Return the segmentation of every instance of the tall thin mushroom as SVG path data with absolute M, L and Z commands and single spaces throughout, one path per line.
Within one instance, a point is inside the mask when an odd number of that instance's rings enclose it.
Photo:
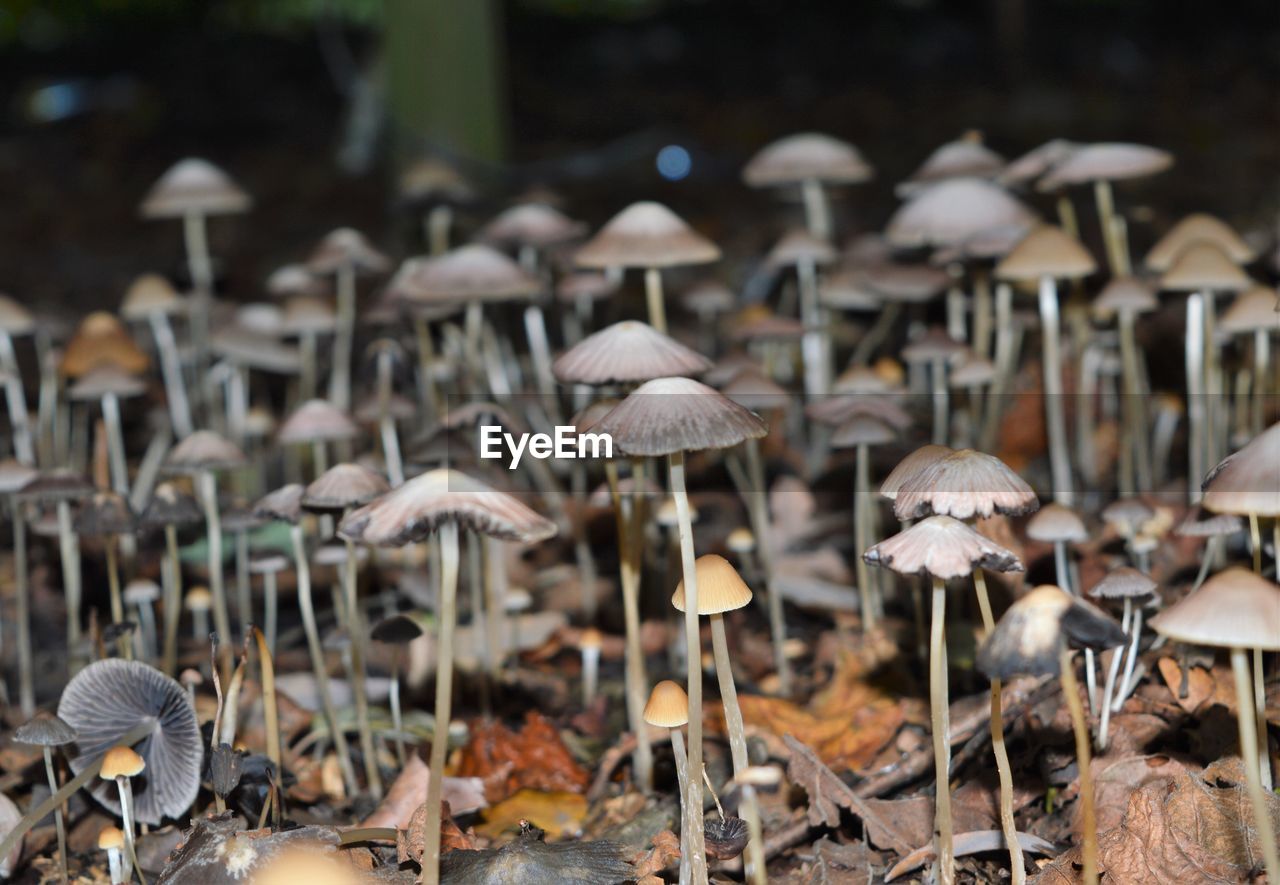
M 15 607 L 14 611 L 18 684 L 18 705 L 23 715 L 32 716 L 35 711 L 30 615 L 30 582 L 28 572 L 26 535 L 27 531 L 25 505 L 18 496 L 18 492 L 37 475 L 36 469 L 15 459 L 0 460 L 0 497 L 8 499 L 13 534 L 12 563 Z
M 140 518 L 140 526 L 145 529 L 163 529 L 165 540 L 165 556 L 161 564 L 164 625 L 161 658 L 161 668 L 166 674 L 175 675 L 177 666 L 177 635 L 183 596 L 182 565 L 179 552 L 178 531 L 200 523 L 204 519 L 199 503 L 191 496 L 172 483 L 164 482 L 156 486 L 151 499 Z
M 135 278 L 127 290 L 120 307 L 121 317 L 132 322 L 146 322 L 149 326 L 156 345 L 171 424 L 175 436 L 181 439 L 191 434 L 194 429 L 182 366 L 170 317 L 186 313 L 187 305 L 168 280 L 157 274 L 148 273 Z
M 743 168 L 743 179 L 750 186 L 758 188 L 799 189 L 803 201 L 808 230 L 815 236 L 830 239 L 834 233 L 826 189 L 834 185 L 858 184 L 871 180 L 876 173 L 855 146 L 825 133 L 803 132 L 781 138 L 762 147 Z
M 52 756 L 53 749 L 74 743 L 77 736 L 73 728 L 54 714 L 41 714 L 14 730 L 13 739 L 16 743 L 41 747 L 50 793 L 56 795 L 61 787 Z M 61 877 L 64 883 L 68 882 L 67 859 L 67 836 L 62 807 L 60 806 L 54 811 Z

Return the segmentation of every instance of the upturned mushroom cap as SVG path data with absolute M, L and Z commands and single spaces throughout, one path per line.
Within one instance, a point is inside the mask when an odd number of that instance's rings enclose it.
M 804 132 L 781 138 L 765 146 L 755 154 L 743 169 L 743 179 L 751 187 L 770 187 L 797 184 L 807 180 L 836 184 L 852 184 L 867 181 L 874 177 L 874 170 L 852 144 L 822 133 Z
M 710 263 L 720 259 L 720 251 L 716 245 L 692 229 L 672 211 L 659 203 L 646 201 L 635 203 L 618 213 L 575 254 L 577 266 L 602 269 L 612 267 L 659 268 Z
M 1218 320 L 1218 327 L 1221 331 L 1232 334 L 1244 334 L 1261 330 L 1280 331 L 1280 290 L 1258 283 L 1240 294 Z
M 359 428 L 347 414 L 326 400 L 312 399 L 299 406 L 277 429 L 277 441 L 283 444 L 308 444 L 315 441 L 338 441 L 352 439 L 359 435 Z
M 109 749 L 103 756 L 103 762 L 98 775 L 105 780 L 113 780 L 118 777 L 131 778 L 141 773 L 146 767 L 145 760 L 129 746 L 118 745 Z
M 662 377 L 700 375 L 711 367 L 711 360 L 640 321 L 629 320 L 613 324 L 588 336 L 558 357 L 551 368 L 560 382 L 593 385 L 618 384 L 635 384 Z
M 1246 569 L 1233 567 L 1209 578 L 1198 590 L 1152 618 L 1150 625 L 1157 632 L 1177 641 L 1204 646 L 1239 648 L 1259 648 L 1265 651 L 1280 651 L 1280 586 Z
M 886 229 L 886 236 L 893 245 L 900 248 L 935 247 L 964 247 L 975 238 L 991 236 L 995 231 L 1005 238 L 1018 239 L 1031 229 L 1036 220 L 1034 212 L 998 186 L 982 179 L 957 177 L 923 188 L 893 214 Z
M 13 734 L 14 741 L 24 744 L 45 747 L 63 746 L 75 742 L 77 736 L 75 730 L 59 717 L 50 713 L 40 713 L 16 729 Z
M 945 580 L 969 575 L 977 568 L 1000 572 L 1023 571 L 1023 566 L 1015 554 L 980 534 L 963 522 L 948 516 L 931 516 L 869 548 L 863 555 L 869 564 L 887 567 L 900 574 L 939 578 Z
M 1143 145 L 1127 143 L 1098 143 L 1079 146 L 1051 168 L 1038 184 L 1038 189 L 1043 192 L 1053 191 L 1065 186 L 1100 181 L 1116 181 L 1149 176 L 1167 170 L 1173 163 L 1173 156 L 1166 151 Z
M 211 431 L 201 430 L 193 433 L 177 444 L 169 453 L 165 461 L 165 468 L 171 472 L 192 473 L 207 470 L 225 470 L 238 468 L 248 463 L 245 455 L 241 449 L 230 441 Z
M 20 302 L 8 295 L 0 293 L 0 331 L 11 336 L 19 336 L 29 334 L 35 329 L 36 323 L 34 316 Z
M 1045 277 L 1060 279 L 1078 279 L 1092 274 L 1097 268 L 1094 259 L 1079 241 L 1055 226 L 1044 225 L 1034 230 L 1000 261 L 996 268 L 996 275 L 1002 278 L 1017 281 L 1038 280 Z
M 1182 219 L 1155 244 L 1145 257 L 1144 262 L 1150 270 L 1161 272 L 1169 270 L 1184 251 L 1194 243 L 1203 242 L 1215 245 L 1233 262 L 1239 265 L 1248 264 L 1256 257 L 1254 251 L 1236 231 L 1227 224 L 1214 216 L 1203 213 L 1193 213 Z
M 787 232 L 771 249 L 766 259 L 767 263 L 775 267 L 791 267 L 807 261 L 817 266 L 825 266 L 835 261 L 837 256 L 836 250 L 827 240 L 815 236 L 803 228 Z
M 1126 636 L 1120 625 L 1095 606 L 1072 596 L 1057 586 L 1041 585 L 1014 602 L 979 649 L 976 660 L 978 668 L 990 678 L 1006 680 L 1018 676 L 1057 675 L 1060 671 L 1060 651 L 1064 642 L 1073 646 L 1102 650 L 1124 644 Z
M 993 514 L 1022 515 L 1036 510 L 1040 506 L 1035 492 L 1026 482 L 998 458 L 972 449 L 961 449 L 946 455 L 901 485 L 895 498 L 894 513 L 900 519 L 914 519 L 930 513 L 952 516 L 959 519 L 984 518 Z
M 1137 598 L 1153 594 L 1159 584 L 1144 573 L 1131 567 L 1121 567 L 1110 572 L 1089 590 L 1088 595 L 1097 599 L 1112 599 Z
M 898 195 L 904 197 L 917 192 L 923 187 L 945 180 L 966 177 L 980 179 L 995 179 L 1004 169 L 1007 163 L 1003 157 L 984 145 L 980 133 L 970 132 L 935 149 L 906 181 L 900 183 L 895 190 Z
M 894 501 L 902 487 L 914 479 L 917 475 L 954 451 L 951 447 L 939 444 L 926 444 L 907 455 L 894 467 L 882 482 L 880 488 L 881 497 Z
M 342 268 L 349 266 L 362 273 L 380 273 L 390 268 L 390 261 L 385 254 L 376 249 L 363 233 L 350 227 L 340 227 L 323 236 L 307 260 L 307 269 L 316 274 L 334 274 Z
M 671 680 L 663 680 L 655 685 L 645 706 L 643 713 L 643 720 L 650 725 L 668 728 L 678 728 L 688 723 L 688 697 L 683 687 Z
M 147 370 L 150 361 L 146 354 L 137 346 L 122 323 L 112 314 L 102 311 L 91 313 L 83 319 L 64 349 L 59 367 L 60 374 L 68 378 L 77 378 L 99 367 L 110 366 L 129 374 L 140 374 Z
M 254 513 L 263 518 L 295 524 L 302 518 L 302 498 L 305 490 L 301 484 L 293 483 L 284 486 L 266 495 L 257 501 L 254 506 Z
M 310 510 L 325 510 L 336 511 L 363 505 L 391 489 L 385 477 L 359 464 L 343 463 L 330 468 L 306 487 L 301 502 L 303 507 Z
M 1039 510 L 1028 522 L 1026 528 L 1027 535 L 1030 539 L 1043 542 L 1060 542 L 1079 543 L 1088 539 L 1088 533 L 1083 521 L 1075 511 L 1055 502 L 1051 502 Z
M 170 525 L 181 527 L 197 524 L 203 520 L 203 513 L 196 499 L 171 483 L 165 482 L 157 485 L 151 499 L 141 517 L 141 524 L 148 528 L 156 528 Z
M 1280 421 L 1221 462 L 1207 475 L 1202 487 L 1204 492 L 1201 504 L 1207 509 L 1219 513 L 1280 517 Z
M 1158 304 L 1153 288 L 1145 281 L 1132 277 L 1113 277 L 1091 303 L 1091 310 L 1096 315 L 1105 317 L 1124 312 L 1136 314 L 1154 310 Z
M 146 382 L 141 378 L 126 372 L 112 365 L 101 364 L 80 375 L 66 390 L 70 399 L 81 402 L 98 400 L 109 395 L 123 399 L 138 396 L 144 393 L 147 388 Z
M 542 280 L 524 270 L 509 257 L 488 246 L 470 243 L 435 257 L 408 259 L 402 264 L 389 285 L 399 299 L 411 305 L 429 305 L 477 300 L 497 302 L 529 297 L 540 293 L 544 287 Z
M 699 615 L 718 614 L 745 607 L 752 600 L 752 593 L 735 568 L 723 557 L 716 554 L 705 554 L 695 560 L 695 574 L 697 582 Z M 685 612 L 685 593 L 683 580 L 681 579 L 672 598 L 672 605 L 681 612 Z
M 1163 290 L 1188 292 L 1203 290 L 1230 291 L 1236 292 L 1246 290 L 1251 284 L 1251 280 L 1217 245 L 1207 242 L 1197 242 L 1189 245 L 1180 253 L 1173 263 L 1161 276 L 1160 285 Z
M 164 817 L 178 818 L 187 812 L 198 793 L 204 749 L 194 711 L 184 687 L 154 668 L 137 661 L 106 659 L 88 665 L 69 681 L 58 705 L 58 715 L 77 732 L 77 746 L 81 755 L 70 760 L 71 767 L 77 773 L 120 742 L 120 738 L 140 723 L 150 723 L 153 729 L 133 747 L 146 763 L 147 777 L 133 784 L 135 810 L 138 821 L 158 825 Z M 100 782 L 91 789 L 96 799 L 115 814 L 121 813 L 115 783 Z
M 341 538 L 375 546 L 396 547 L 421 541 L 445 523 L 456 523 L 463 528 L 503 540 L 531 543 L 547 539 L 557 534 L 555 524 L 536 513 L 514 497 L 455 470 L 440 468 L 420 475 L 347 515 L 339 524 L 338 533 Z
M 144 218 L 163 218 L 180 217 L 188 213 L 206 215 L 235 214 L 247 211 L 251 205 L 251 198 L 225 172 L 208 161 L 198 158 L 187 158 L 176 163 L 157 180 L 145 197 L 140 208 Z
M 99 536 L 132 534 L 136 527 L 136 520 L 128 500 L 115 492 L 103 491 L 93 495 L 91 499 L 83 503 L 76 515 L 74 523 L 76 534 L 84 536 Z
M 651 380 L 637 388 L 595 426 L 595 432 L 609 434 L 617 448 L 625 454 L 641 456 L 662 456 L 677 452 L 724 448 L 736 445 L 748 439 L 766 436 L 767 426 L 759 417 L 713 389 L 692 379 L 671 377 Z
M 126 292 L 120 307 L 121 316 L 128 320 L 142 320 L 154 314 L 170 315 L 182 312 L 186 307 L 185 301 L 169 281 L 163 276 L 153 273 L 144 273 L 133 280 Z
M 506 209 L 484 226 L 477 235 L 480 240 L 503 248 L 522 247 L 526 246 L 541 249 L 567 242 L 582 236 L 588 228 L 584 223 L 573 220 L 557 209 L 541 203 L 523 203 Z

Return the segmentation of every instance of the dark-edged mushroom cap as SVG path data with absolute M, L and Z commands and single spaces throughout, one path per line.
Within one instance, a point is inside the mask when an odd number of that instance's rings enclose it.
M 989 235 L 994 231 L 1003 231 L 1009 236 L 1023 237 L 1035 224 L 1036 216 L 1029 208 L 998 186 L 982 179 L 970 178 L 955 178 L 928 186 L 912 196 L 891 218 L 885 232 L 891 244 L 900 248 L 964 246 L 976 237 Z
M 1005 158 L 984 145 L 980 132 L 967 132 L 959 138 L 944 144 L 935 149 L 909 178 L 898 185 L 895 190 L 898 196 L 906 197 L 929 185 L 942 181 L 959 178 L 992 179 L 997 178 L 1006 166 Z
M 306 265 L 310 272 L 320 275 L 337 273 L 341 268 L 349 266 L 361 273 L 380 273 L 390 268 L 390 261 L 387 256 L 375 248 L 363 233 L 351 227 L 342 227 L 334 230 L 324 236 L 309 256 Z
M 1265 651 L 1280 651 L 1280 586 L 1247 569 L 1232 567 L 1211 577 L 1196 591 L 1153 617 L 1150 624 L 1155 631 L 1177 641 L 1203 646 L 1241 648 L 1259 648 Z
M 716 245 L 692 229 L 672 211 L 659 203 L 645 201 L 632 204 L 612 218 L 574 255 L 577 266 L 602 269 L 612 267 L 659 268 L 710 263 L 720 259 L 720 251 Z
M 1116 622 L 1095 606 L 1072 596 L 1057 586 L 1041 585 L 1014 602 L 998 622 L 993 632 L 979 648 L 976 661 L 978 667 L 988 678 L 1005 680 L 1018 676 L 1056 675 L 1060 673 L 1062 643 L 1099 650 L 1116 647 L 1126 642 L 1126 634 Z
M 374 546 L 397 547 L 423 540 L 444 523 L 453 522 L 466 529 L 502 540 L 531 543 L 547 539 L 557 534 L 555 524 L 536 513 L 512 495 L 502 492 L 458 471 L 442 468 L 418 476 L 347 515 L 338 526 L 338 535 L 345 539 Z
M 353 439 L 359 434 L 359 428 L 347 414 L 324 399 L 312 399 L 299 406 L 277 429 L 277 441 L 283 444 L 307 444 L 317 441 L 337 441 Z
M 1110 572 L 1088 591 L 1088 595 L 1096 599 L 1114 599 L 1135 598 L 1152 595 L 1158 585 L 1151 577 L 1137 569 L 1129 567 L 1121 567 Z
M 951 447 L 939 444 L 927 444 L 916 449 L 900 460 L 880 484 L 880 496 L 890 500 L 895 500 L 902 486 L 914 479 L 917 475 L 954 451 Z
M 180 217 L 191 212 L 206 215 L 233 214 L 246 212 L 251 207 L 251 198 L 222 169 L 201 158 L 187 158 L 177 162 L 158 179 L 146 195 L 140 207 L 142 216 L 146 218 L 165 218 Z
M 1051 502 L 1040 509 L 1027 523 L 1026 530 L 1027 536 L 1033 540 L 1044 542 L 1060 542 L 1079 543 L 1088 539 L 1088 532 L 1082 519 L 1075 511 L 1055 502 Z
M 543 203 L 523 203 L 506 209 L 480 229 L 476 239 L 504 248 L 534 247 L 539 250 L 573 240 L 585 234 L 587 227 L 584 223 L 571 219 L 557 209 Z
M 137 376 L 123 371 L 117 367 L 109 365 L 99 365 L 80 376 L 67 388 L 68 397 L 75 401 L 94 401 L 110 394 L 119 398 L 130 398 L 140 395 L 146 391 L 146 382 Z
M 107 659 L 89 664 L 68 683 L 59 702 L 58 715 L 77 732 L 78 755 L 69 761 L 77 773 L 118 743 L 125 734 L 141 723 L 150 723 L 152 731 L 133 747 L 146 763 L 146 776 L 133 783 L 134 806 L 138 821 L 156 825 L 166 818 L 179 818 L 188 811 L 199 790 L 204 748 L 194 710 L 183 686 L 156 669 L 138 661 Z M 115 783 L 98 782 L 90 789 L 97 800 L 115 814 L 121 813 Z
M 588 336 L 558 357 L 551 368 L 560 382 L 594 385 L 641 383 L 659 377 L 700 375 L 711 367 L 711 361 L 695 351 L 640 321 L 628 320 L 613 324 Z
M 244 500 L 234 500 L 232 501 L 224 501 L 220 506 L 220 523 L 222 530 L 233 534 L 252 531 L 262 526 L 265 520 L 256 514 L 252 508 L 246 506 Z
M 415 618 L 404 614 L 398 614 L 384 619 L 376 624 L 371 631 L 371 637 L 374 641 L 391 644 L 407 644 L 424 635 L 423 627 Z
M 1097 143 L 1077 146 L 1043 176 L 1037 185 L 1041 192 L 1050 192 L 1066 186 L 1101 181 L 1116 181 L 1150 176 L 1168 169 L 1173 163 L 1173 156 L 1168 152 L 1144 145 L 1128 143 Z
M 95 490 L 93 484 L 84 476 L 70 469 L 60 468 L 42 472 L 22 487 L 18 494 L 22 499 L 48 502 L 80 500 L 91 496 Z
M 141 526 L 148 528 L 157 528 L 172 525 L 178 527 L 190 526 L 203 521 L 204 514 L 195 498 L 171 483 L 165 482 L 157 485 L 150 501 L 140 517 Z
M 862 555 L 869 564 L 886 567 L 900 574 L 939 578 L 945 580 L 969 575 L 977 568 L 1000 572 L 1023 571 L 1023 566 L 1015 554 L 982 535 L 966 524 L 949 516 L 930 516 L 907 529 L 872 546 Z
M 171 472 L 192 473 L 208 470 L 218 471 L 238 468 L 248 463 L 246 456 L 237 445 L 213 432 L 206 430 L 199 430 L 188 436 L 171 449 L 165 460 L 165 469 Z
M 748 162 L 743 169 L 743 179 L 751 187 L 773 187 L 798 184 L 810 180 L 834 184 L 851 184 L 864 182 L 874 177 L 874 170 L 854 145 L 826 134 L 815 132 L 802 132 L 778 139 L 761 148 Z
M 136 527 L 136 520 L 129 503 L 123 496 L 111 491 L 99 491 L 81 505 L 75 517 L 74 525 L 76 533 L 83 536 L 99 536 L 132 534 Z
M 1203 213 L 1194 213 L 1185 217 L 1166 233 L 1149 251 L 1144 260 L 1145 265 L 1153 271 L 1162 272 L 1169 270 L 1184 251 L 1191 245 L 1198 242 L 1210 243 L 1218 247 L 1230 260 L 1238 265 L 1248 264 L 1256 257 L 1255 252 L 1241 236 L 1227 224 L 1214 216 Z
M 913 519 L 932 513 L 967 519 L 995 514 L 1022 515 L 1036 510 L 1040 506 L 1035 492 L 1024 480 L 998 458 L 972 449 L 961 449 L 945 455 L 901 485 L 895 498 L 894 513 L 900 519 Z
M 63 746 L 75 742 L 78 737 L 75 729 L 56 715 L 49 713 L 40 713 L 16 729 L 13 734 L 13 740 L 21 744 L 45 747 Z
M 1189 292 L 1207 290 L 1239 292 L 1249 288 L 1253 281 L 1215 244 L 1201 241 L 1187 246 L 1160 278 L 1160 286 L 1163 290 Z
M 1093 258 L 1079 241 L 1059 228 L 1051 225 L 1042 225 L 1031 232 L 1000 261 L 996 268 L 996 273 L 999 278 L 1017 281 L 1027 281 L 1050 277 L 1057 279 L 1079 279 L 1094 273 L 1098 267 Z
M 1203 490 L 1202 506 L 1211 511 L 1222 513 L 1275 517 L 1280 515 L 1280 421 L 1222 461 L 1207 475 L 1202 486 Z
M 543 291 L 544 282 L 526 271 L 506 255 L 488 246 L 470 243 L 435 257 L 407 259 L 401 266 L 388 286 L 399 300 L 416 306 L 475 300 L 490 301 L 506 301 L 531 297 Z
M 301 503 L 304 508 L 311 510 L 336 511 L 364 505 L 376 497 L 390 490 L 390 486 L 384 477 L 368 468 L 352 463 L 341 463 L 330 468 L 308 485 L 304 491 Z
M 302 518 L 302 499 L 305 489 L 301 484 L 294 483 L 286 485 L 267 494 L 256 502 L 253 509 L 256 514 L 265 519 L 295 524 Z
M 767 434 L 767 426 L 758 416 L 712 388 L 691 379 L 673 377 L 650 380 L 636 389 L 596 425 L 595 432 L 609 434 L 620 452 L 640 456 L 661 456 L 683 451 L 726 448 Z

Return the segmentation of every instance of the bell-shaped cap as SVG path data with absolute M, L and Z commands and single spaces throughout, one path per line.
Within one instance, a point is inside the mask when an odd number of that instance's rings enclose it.
M 146 218 L 175 218 L 189 214 L 206 215 L 237 214 L 247 211 L 252 204 L 249 195 L 236 184 L 226 172 L 209 162 L 199 158 L 187 158 L 176 163 L 157 180 L 145 197 L 140 207 L 142 216 Z
M 352 439 L 359 435 L 359 428 L 347 414 L 326 400 L 312 399 L 299 406 L 277 429 L 277 441 L 283 444 L 307 444 L 317 441 L 338 441 Z
M 1006 167 L 1006 159 L 983 144 L 981 133 L 969 132 L 959 138 L 944 144 L 935 149 L 909 178 L 897 186 L 896 193 L 901 197 L 906 197 L 929 185 L 945 180 L 965 177 L 988 180 L 997 178 Z
M 247 462 L 246 456 L 238 446 L 215 433 L 207 430 L 201 430 L 193 433 L 177 444 L 168 454 L 165 461 L 165 469 L 171 472 L 193 473 L 208 470 L 214 471 L 232 469 L 244 466 Z
M 390 490 L 387 480 L 379 474 L 361 465 L 350 463 L 341 463 L 330 468 L 306 487 L 301 502 L 303 507 L 310 510 L 338 511 L 363 505 Z
M 952 454 L 955 450 L 948 446 L 940 444 L 927 444 L 916 449 L 899 461 L 882 482 L 880 488 L 881 497 L 894 501 L 902 487 L 913 480 L 917 475 L 948 455 Z
M 807 262 L 816 266 L 825 266 L 835 261 L 837 256 L 835 248 L 825 239 L 815 236 L 805 229 L 796 229 L 785 234 L 770 251 L 766 259 L 768 264 L 775 267 L 791 267 Z
M 1063 139 L 1053 139 L 1031 150 L 1010 162 L 997 176 L 997 180 L 1006 186 L 1016 186 L 1026 184 L 1040 178 L 1062 162 L 1072 153 L 1079 148 L 1079 144 Z
M 154 314 L 172 315 L 183 312 L 187 306 L 185 301 L 166 277 L 153 273 L 144 273 L 133 280 L 126 291 L 120 307 L 120 314 L 127 320 L 136 321 L 145 319 Z
M 991 679 L 1005 680 L 1018 676 L 1058 675 L 1061 665 L 1060 654 L 1064 644 L 1100 650 L 1121 646 L 1126 640 L 1126 634 L 1116 622 L 1098 608 L 1053 585 L 1041 585 L 1014 602 L 979 649 L 976 660 L 978 668 Z
M 375 641 L 390 644 L 403 645 L 413 641 L 426 634 L 418 619 L 402 613 L 386 618 L 374 625 L 369 636 Z
M 168 482 L 162 482 L 155 487 L 151 499 L 142 513 L 140 523 L 147 528 L 160 528 L 172 525 L 179 528 L 196 524 L 202 521 L 204 516 L 199 504 L 194 497 Z
M 1248 570 L 1238 567 L 1232 567 L 1211 577 L 1196 591 L 1153 617 L 1149 623 L 1154 631 L 1177 641 L 1203 646 L 1257 649 L 1265 651 L 1280 651 L 1280 586 Z
M 1258 283 L 1240 294 L 1218 320 L 1218 328 L 1222 331 L 1231 334 L 1245 334 L 1263 330 L 1273 333 L 1280 331 L 1280 290 Z
M 1161 289 L 1168 291 L 1192 292 L 1201 290 L 1238 292 L 1249 288 L 1253 281 L 1216 245 L 1208 242 L 1197 242 L 1191 244 L 1179 254 L 1175 261 L 1160 277 Z
M 1005 239 L 1024 236 L 1036 224 L 1035 214 L 1025 205 L 997 185 L 981 179 L 956 177 L 921 189 L 893 214 L 886 228 L 886 235 L 890 243 L 898 248 L 939 247 L 962 247 L 979 237 L 990 237 L 996 231 Z
M 698 615 L 719 614 L 745 607 L 752 600 L 752 593 L 735 568 L 723 557 L 716 554 L 707 554 L 697 558 L 695 562 L 695 573 L 698 595 Z M 685 612 L 685 592 L 683 579 L 681 579 L 672 598 L 672 605 L 681 612 Z
M 738 372 L 720 388 L 721 393 L 745 408 L 757 413 L 788 406 L 794 399 L 793 394 L 762 371 L 753 367 L 747 367 Z
M 596 425 L 595 432 L 609 434 L 618 450 L 629 455 L 655 457 L 679 452 L 732 447 L 748 439 L 761 438 L 767 434 L 767 426 L 758 416 L 712 388 L 691 379 L 670 377 L 651 380 L 635 390 Z
M 1016 281 L 1030 281 L 1050 277 L 1056 279 L 1078 279 L 1092 274 L 1097 268 L 1095 260 L 1079 241 L 1056 226 L 1042 225 L 1030 233 L 1000 261 L 996 268 L 996 275 L 1001 278 Z
M 687 724 L 689 715 L 687 694 L 682 686 L 670 680 L 663 680 L 655 685 L 645 706 L 643 713 L 643 720 L 650 725 L 668 728 L 678 728 Z
M 91 313 L 83 319 L 64 349 L 59 367 L 60 374 L 68 378 L 78 378 L 97 368 L 107 366 L 135 375 L 146 371 L 150 363 L 149 358 L 135 343 L 122 323 L 113 315 L 104 311 Z
M 388 286 L 397 299 L 414 306 L 459 303 L 474 300 L 498 302 L 528 298 L 544 290 L 544 282 L 526 271 L 506 255 L 486 245 L 469 243 L 438 256 L 408 259 L 401 265 Z
M 1075 511 L 1053 501 L 1040 509 L 1027 523 L 1026 530 L 1029 539 L 1049 543 L 1080 543 L 1088 539 L 1088 532 L 1082 519 Z
M 1173 164 L 1173 156 L 1166 151 L 1143 145 L 1128 143 L 1097 143 L 1078 146 L 1051 168 L 1038 184 L 1038 189 L 1046 193 L 1066 186 L 1102 181 L 1116 181 L 1150 176 L 1166 170 Z
M 641 321 L 626 320 L 607 327 L 588 336 L 559 356 L 552 365 L 554 376 L 563 383 L 594 385 L 635 384 L 662 377 L 700 375 L 711 367 L 712 361 Z
M 322 275 L 337 273 L 342 268 L 349 267 L 360 273 L 380 273 L 390 268 L 390 258 L 375 248 L 362 232 L 350 227 L 340 227 L 323 236 L 307 260 L 307 269 L 312 273 Z
M 1144 263 L 1151 270 L 1161 272 L 1169 270 L 1184 251 L 1193 244 L 1201 242 L 1213 244 L 1235 264 L 1242 265 L 1252 262 L 1256 256 L 1252 247 L 1230 226 L 1214 216 L 1204 213 L 1192 213 L 1181 220 L 1162 237 L 1158 240 L 1145 257 Z
M 1023 571 L 1023 566 L 1015 554 L 982 535 L 966 524 L 948 516 L 931 516 L 916 523 L 909 528 L 872 546 L 862 555 L 869 564 L 887 567 L 900 574 L 938 578 L 944 580 L 970 575 L 976 568 L 1002 572 Z
M 691 228 L 671 210 L 657 202 L 637 202 L 616 215 L 575 254 L 575 261 L 580 267 L 599 268 L 621 267 L 640 268 L 660 268 L 711 263 L 720 259 L 720 251 L 716 245 Z
M 36 326 L 35 318 L 28 309 L 12 297 L 6 294 L 0 293 L 0 332 L 12 336 L 19 336 L 29 334 L 35 330 Z
M 270 492 L 255 503 L 253 510 L 255 514 L 264 519 L 284 522 L 297 525 L 302 515 L 302 499 L 305 489 L 301 484 L 292 483 Z
M 829 135 L 816 132 L 803 132 L 781 138 L 760 149 L 743 168 L 743 179 L 751 187 L 772 187 L 797 184 L 810 180 L 834 184 L 852 184 L 867 181 L 874 177 L 874 170 L 855 146 Z
M 76 534 L 89 537 L 132 534 L 136 527 L 136 520 L 128 500 L 115 492 L 99 491 L 81 505 L 76 515 L 74 523 Z
M 1089 596 L 1098 599 L 1132 599 L 1152 595 L 1155 591 L 1158 585 L 1150 576 L 1137 569 L 1129 567 L 1121 567 L 1110 572 L 1087 592 Z
M 1040 506 L 1035 492 L 1024 480 L 998 458 L 972 449 L 961 449 L 946 455 L 914 476 L 900 487 L 895 498 L 894 513 L 900 519 L 915 519 L 930 513 L 952 516 L 958 519 L 986 518 L 996 513 L 1008 515 L 1022 515 L 1036 510 Z
M 1153 289 L 1147 282 L 1134 277 L 1113 277 L 1093 300 L 1091 310 L 1095 315 L 1106 317 L 1127 312 L 1132 314 L 1145 313 L 1153 310 L 1159 305 Z
M 522 203 L 505 210 L 481 228 L 477 235 L 477 239 L 501 248 L 515 248 L 528 247 L 543 249 L 570 241 L 582 236 L 588 227 L 583 223 L 572 219 L 554 207 L 541 203 Z
M 1207 475 L 1202 487 L 1204 492 L 1201 504 L 1207 509 L 1219 513 L 1273 517 L 1280 516 L 1280 421 L 1221 462 Z
M 52 713 L 40 713 L 16 729 L 12 735 L 15 742 L 31 746 L 52 747 L 63 746 L 75 742 L 77 737 L 75 730 L 62 719 Z
M 886 423 L 869 414 L 855 414 L 836 428 L 831 438 L 831 445 L 836 448 L 881 445 L 897 440 L 899 435 Z

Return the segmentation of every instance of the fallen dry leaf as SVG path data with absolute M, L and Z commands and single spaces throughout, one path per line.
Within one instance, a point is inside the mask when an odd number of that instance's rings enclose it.
M 474 728 L 470 739 L 461 752 L 457 775 L 482 778 L 490 788 L 490 799 L 499 801 L 523 790 L 585 793 L 590 779 L 589 773 L 576 762 L 553 725 L 536 710 L 526 713 L 524 725 L 517 733 L 496 720 L 480 724 Z
M 1185 674 L 1188 690 L 1185 698 L 1180 694 L 1184 673 L 1178 662 L 1173 657 L 1162 657 L 1158 662 L 1158 668 L 1176 703 L 1187 713 L 1195 713 L 1213 698 L 1213 679 L 1207 671 L 1198 667 L 1189 667 Z
M 573 792 L 521 789 L 505 800 L 492 806 L 484 812 L 485 823 L 476 829 L 478 833 L 491 838 L 495 838 L 519 827 L 521 821 L 527 821 L 545 832 L 548 838 L 579 835 L 588 809 L 587 801 L 581 794 Z
M 1131 755 L 1118 758 L 1106 757 L 1095 759 L 1091 768 L 1094 782 L 1097 829 L 1101 832 L 1121 824 L 1129 803 L 1129 797 L 1133 791 L 1155 781 L 1168 779 L 1180 773 L 1187 768 L 1186 764 L 1168 756 L 1158 755 Z M 1078 804 L 1074 812 L 1079 815 L 1081 811 Z
M 636 869 L 636 877 L 642 879 L 648 876 L 654 876 L 667 868 L 680 858 L 681 854 L 679 837 L 670 830 L 662 830 L 651 839 L 652 849 L 638 853 L 633 862 Z
M 374 812 L 361 823 L 362 827 L 385 827 L 406 828 L 427 793 L 430 776 L 429 768 L 416 753 L 406 759 L 406 764 L 388 790 L 383 800 Z M 483 783 L 476 777 L 446 777 L 442 788 L 443 798 L 457 814 L 465 814 L 484 808 L 487 804 L 484 794 Z

